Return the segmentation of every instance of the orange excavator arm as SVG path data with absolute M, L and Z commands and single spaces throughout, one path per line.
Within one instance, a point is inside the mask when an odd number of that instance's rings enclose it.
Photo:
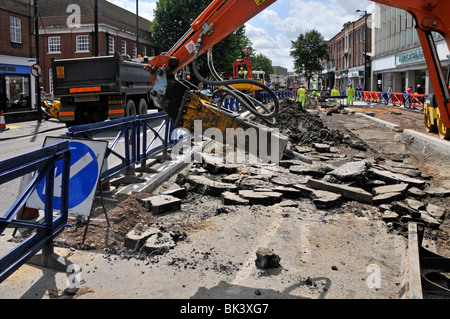
M 208 50 L 238 28 L 276 1 L 277 0 L 214 0 L 191 25 L 191 27 L 179 41 L 164 55 L 157 56 L 151 60 L 147 68 L 154 77 L 158 67 L 164 67 L 168 70 L 168 75 L 174 74 L 193 61 L 195 46 L 201 34 L 205 35 L 202 40 L 202 46 L 199 52 L 199 56 Z
M 160 108 L 167 112 L 178 126 L 179 118 L 186 104 L 187 91 L 197 89 L 190 83 L 184 83 L 175 79 L 176 73 L 192 62 L 195 77 L 206 85 L 217 86 L 237 84 L 231 80 L 226 83 L 216 78 L 216 82 L 209 82 L 197 73 L 196 64 L 197 58 L 249 20 L 275 2 L 277 0 L 214 0 L 192 24 L 190 28 L 178 42 L 167 53 L 152 58 L 146 68 L 151 75 L 153 86 L 151 96 L 155 106 Z M 263 118 L 270 119 L 278 112 L 278 101 L 275 94 L 267 87 L 263 87 L 275 99 L 276 108 L 271 112 L 263 105 L 250 101 L 248 97 L 240 96 L 235 92 L 227 92 L 235 97 L 252 112 Z M 263 108 L 268 114 L 257 113 L 255 104 Z M 261 86 L 260 82 L 255 81 L 257 86 Z M 248 79 L 244 79 L 241 81 L 254 81 Z
M 426 61 L 437 104 L 438 105 L 441 119 L 446 128 L 450 129 L 450 97 L 447 79 L 443 71 L 433 38 L 432 32 L 437 32 L 443 36 L 450 49 L 450 1 L 446 0 L 371 0 L 375 2 L 404 10 L 413 16 L 416 22 L 416 28 L 422 47 Z

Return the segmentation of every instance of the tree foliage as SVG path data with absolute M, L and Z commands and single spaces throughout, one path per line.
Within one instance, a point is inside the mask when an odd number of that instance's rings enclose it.
M 268 57 L 263 54 L 260 53 L 251 57 L 252 64 L 253 70 L 263 70 L 266 74 L 267 75 L 273 74 L 274 72 L 272 64 L 272 61 Z
M 322 35 L 318 31 L 313 29 L 313 30 L 307 32 L 299 35 L 296 41 L 291 41 L 292 43 L 290 55 L 294 58 L 294 71 L 299 74 L 304 74 L 308 81 L 310 80 L 313 75 L 319 73 L 323 70 L 322 63 L 323 60 L 328 58 L 328 46 Z
M 152 25 L 152 34 L 157 44 L 161 47 L 163 51 L 168 51 L 189 29 L 192 23 L 203 11 L 210 3 L 210 0 L 158 0 L 154 13 L 154 19 Z M 242 50 L 251 45 L 250 41 L 245 35 L 245 26 L 241 26 L 236 30 L 214 46 L 213 51 L 214 65 L 217 72 L 222 75 L 232 75 L 233 62 L 237 59 L 241 58 Z M 206 53 L 199 58 L 199 66 L 201 74 L 205 76 L 209 75 L 209 70 L 206 65 Z

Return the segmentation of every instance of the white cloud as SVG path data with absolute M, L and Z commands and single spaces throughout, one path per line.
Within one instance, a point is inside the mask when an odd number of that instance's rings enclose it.
M 290 40 L 281 34 L 277 34 L 274 38 L 269 35 L 264 29 L 255 27 L 247 22 L 246 27 L 246 33 L 247 37 L 251 40 L 253 44 L 253 48 L 256 49 L 257 53 L 261 53 L 270 58 L 274 66 L 282 66 L 288 68 L 288 70 L 293 70 L 293 61 L 291 56 L 290 58 Z M 289 42 L 288 46 L 285 45 L 285 42 Z
M 247 35 L 253 43 L 258 53 L 262 53 L 268 56 L 272 61 L 274 65 L 280 65 L 286 67 L 290 70 L 293 70 L 293 60 L 289 53 L 291 49 L 291 41 L 296 40 L 299 35 L 314 29 L 321 33 L 327 41 L 341 31 L 345 22 L 358 20 L 361 15 L 355 10 L 367 10 L 369 13 L 373 2 L 366 0 L 307 0 L 303 1 L 295 0 L 284 1 L 285 6 L 270 7 L 259 14 L 259 18 L 264 24 L 256 28 L 247 22 Z M 284 8 L 283 12 L 274 11 L 274 8 Z

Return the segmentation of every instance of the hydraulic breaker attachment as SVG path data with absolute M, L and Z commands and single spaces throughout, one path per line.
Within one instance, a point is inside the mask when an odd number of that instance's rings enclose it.
M 184 105 L 181 109 L 177 121 L 176 126 L 187 130 L 192 133 L 210 137 L 214 136 L 214 140 L 224 143 L 246 152 L 251 155 L 256 156 L 266 162 L 277 163 L 283 158 L 288 141 L 287 137 L 279 133 L 278 129 L 273 129 L 257 123 L 251 122 L 238 114 L 210 104 L 207 98 L 197 91 L 189 91 L 186 98 Z

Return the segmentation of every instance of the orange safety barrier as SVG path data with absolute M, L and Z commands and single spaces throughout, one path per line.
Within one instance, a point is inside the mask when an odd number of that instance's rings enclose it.
M 380 96 L 380 92 L 374 91 L 364 91 L 364 100 L 367 102 L 380 102 L 381 100 Z
M 422 107 L 423 109 L 425 99 L 423 94 L 412 94 L 411 93 L 410 98 L 411 107 Z
M 393 93 L 392 102 L 393 105 L 402 105 L 403 103 L 403 93 Z

